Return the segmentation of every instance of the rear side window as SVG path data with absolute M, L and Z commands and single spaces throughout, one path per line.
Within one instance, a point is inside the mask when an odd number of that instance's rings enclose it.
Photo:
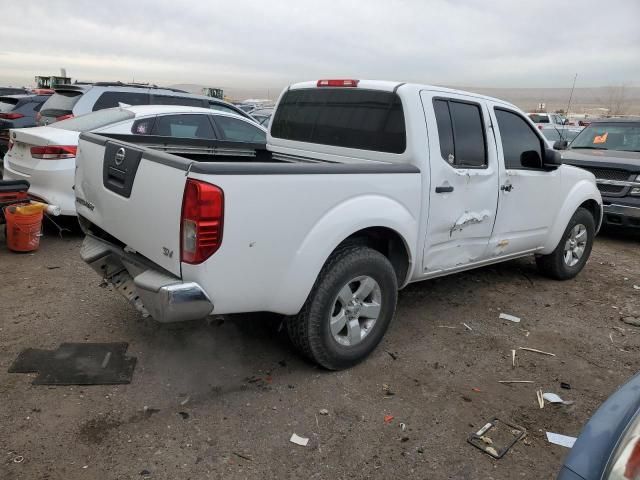
M 44 104 L 41 109 L 41 113 L 43 116 L 56 117 L 71 114 L 74 106 L 84 93 L 80 91 L 56 91 Z
M 82 115 L 77 117 L 64 120 L 48 125 L 52 128 L 55 128 L 79 132 L 86 132 L 107 126 L 111 124 L 134 118 L 136 117 L 131 111 L 120 109 L 107 109 Z
M 313 88 L 315 89 L 291 90 L 285 93 L 277 107 L 271 127 L 272 137 L 311 143 L 398 154 L 406 150 L 406 133 L 403 108 L 400 98 L 395 93 L 375 90 L 328 88 Z
M 482 168 L 487 166 L 487 155 L 483 121 L 480 106 L 476 104 L 446 99 L 434 99 L 433 103 L 437 124 L 441 155 L 450 165 L 460 168 Z
M 153 95 L 151 98 L 151 104 L 156 105 L 177 105 L 186 106 L 201 107 L 206 108 L 205 104 L 202 99 L 177 96 L 157 95 Z
M 224 140 L 233 141 L 255 143 L 266 143 L 266 135 L 264 131 L 253 125 L 245 121 L 230 117 L 220 115 L 216 115 L 215 120 L 216 126 L 220 129 Z
M 533 130 L 529 123 L 519 115 L 510 111 L 496 108 L 495 112 L 500 133 L 505 165 L 506 169 L 529 169 L 533 167 L 522 165 L 523 152 L 534 151 L 542 158 L 542 141 Z
M 116 107 L 121 103 L 129 105 L 148 105 L 150 101 L 150 96 L 148 93 L 140 92 L 122 92 L 113 91 L 102 93 L 92 108 L 93 111 Z
M 534 114 L 529 114 L 529 118 L 535 123 L 550 123 L 550 120 L 548 115 Z
M 183 114 L 181 115 L 166 115 L 157 117 L 155 123 L 153 130 L 154 135 L 170 137 L 206 139 L 215 139 L 216 137 L 208 115 L 191 114 L 187 115 Z

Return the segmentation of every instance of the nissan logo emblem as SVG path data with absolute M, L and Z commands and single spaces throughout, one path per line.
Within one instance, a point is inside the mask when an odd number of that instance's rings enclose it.
M 117 150 L 114 159 L 116 165 L 119 166 L 124 162 L 125 156 L 125 149 L 122 147 Z

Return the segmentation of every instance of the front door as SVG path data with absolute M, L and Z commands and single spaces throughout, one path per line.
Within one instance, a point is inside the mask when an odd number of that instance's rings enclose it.
M 429 133 L 429 144 L 430 162 L 429 211 L 423 263 L 424 273 L 429 276 L 444 271 L 458 268 L 485 259 L 487 247 L 493 229 L 497 205 L 499 184 L 497 153 L 488 110 L 485 103 L 474 97 L 454 94 L 443 96 L 434 92 L 422 91 L 421 96 Z
M 495 256 L 499 256 L 532 251 L 542 247 L 547 238 L 549 230 L 554 221 L 561 203 L 561 169 L 549 170 L 543 168 L 542 161 L 545 145 L 544 140 L 532 124 L 516 111 L 496 105 L 492 109 L 491 115 L 497 127 L 496 133 L 499 156 L 504 159 L 504 166 L 501 170 L 500 179 L 500 197 L 496 224 L 488 250 Z

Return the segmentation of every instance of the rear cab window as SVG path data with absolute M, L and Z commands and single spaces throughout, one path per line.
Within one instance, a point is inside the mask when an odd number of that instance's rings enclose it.
M 73 112 L 73 108 L 78 101 L 83 96 L 83 91 L 69 90 L 57 90 L 43 105 L 41 109 L 41 114 L 44 116 L 53 117 L 57 117 L 72 114 Z
M 434 110 L 438 129 L 438 134 L 442 158 L 454 168 L 484 168 L 488 167 L 487 158 L 487 152 L 484 123 L 480 104 L 459 100 L 435 97 L 433 101 Z
M 406 132 L 403 107 L 399 96 L 394 92 L 353 88 L 310 88 L 288 90 L 280 100 L 271 124 L 271 135 L 276 138 L 309 143 L 389 153 L 400 154 L 406 150 Z

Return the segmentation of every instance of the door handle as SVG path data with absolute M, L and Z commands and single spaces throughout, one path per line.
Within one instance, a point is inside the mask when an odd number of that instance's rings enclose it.
M 513 185 L 512 184 L 508 184 L 506 185 L 502 185 L 500 188 L 501 191 L 509 192 L 513 189 Z
M 450 185 L 446 185 L 448 186 L 437 186 L 435 189 L 435 193 L 449 193 L 454 191 L 454 187 Z

